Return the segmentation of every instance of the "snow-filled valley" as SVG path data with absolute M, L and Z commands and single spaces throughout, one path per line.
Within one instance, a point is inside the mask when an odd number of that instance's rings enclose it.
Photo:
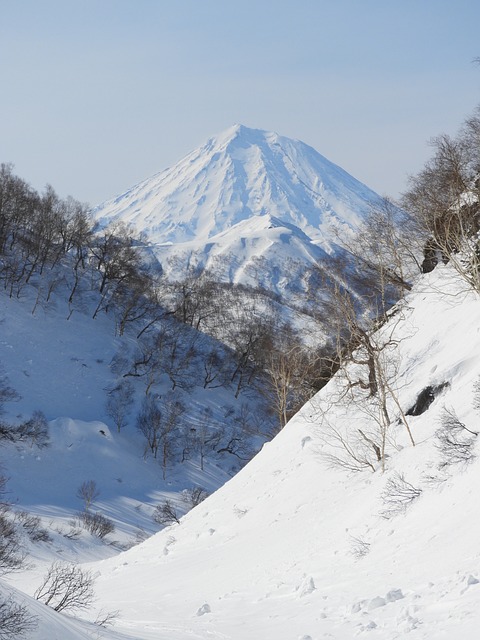
M 26 595 L 26 601 L 39 618 L 38 628 L 27 636 L 33 639 L 107 638 L 164 639 L 210 638 L 347 639 L 354 637 L 390 638 L 476 638 L 478 633 L 479 564 L 477 487 L 480 471 L 476 438 L 472 436 L 472 461 L 445 463 L 438 435 L 446 409 L 472 432 L 478 430 L 478 404 L 480 304 L 476 295 L 465 290 L 448 267 L 438 267 L 433 273 L 420 277 L 382 333 L 393 329 L 398 348 L 392 356 L 398 362 L 397 390 L 400 408 L 406 413 L 426 387 L 441 389 L 425 413 L 406 417 L 416 444 L 412 447 L 403 425 L 394 422 L 389 433 L 385 470 L 352 472 L 330 462 L 335 441 L 328 437 L 329 424 L 340 430 L 367 429 L 372 419 L 362 404 L 332 405 L 341 376 L 333 380 L 235 477 L 176 523 L 122 553 L 121 542 L 106 544 L 82 534 L 78 542 L 64 537 L 79 503 L 74 489 L 83 478 L 94 477 L 102 491 L 97 507 L 114 519 L 122 541 L 136 532 L 153 533 L 146 504 L 159 493 L 178 488 L 174 475 L 165 486 L 156 467 L 146 463 L 132 445 L 132 433 L 118 434 L 103 421 L 79 421 L 80 404 L 72 418 L 50 422 L 51 447 L 38 451 L 34 447 L 6 444 L 1 448 L 2 463 L 9 478 L 9 492 L 18 502 L 17 507 L 41 516 L 44 524 L 57 530 L 50 542 L 29 543 L 28 569 L 9 575 L 7 582 Z M 51 560 L 57 558 L 84 563 L 96 575 L 94 606 L 80 617 L 95 621 L 99 611 L 119 612 L 112 628 L 90 626 L 30 600 Z M 390 503 L 400 478 L 417 491 L 399 504 Z M 202 474 L 201 483 L 212 473 L 211 489 L 222 481 L 216 468 Z M 8 326 L 8 307 L 19 303 L 4 301 L 2 326 Z M 53 374 L 51 394 L 66 393 Z M 58 362 L 46 361 L 43 375 L 50 375 Z M 2 340 L 4 364 L 9 340 Z M 22 316 L 17 307 L 13 313 L 22 325 Z M 188 473 L 200 473 L 193 464 Z M 28 396 L 27 383 L 20 390 Z

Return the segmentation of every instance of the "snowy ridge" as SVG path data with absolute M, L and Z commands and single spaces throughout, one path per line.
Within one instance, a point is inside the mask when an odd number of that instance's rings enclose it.
M 300 287 L 306 269 L 315 265 L 328 262 L 329 256 L 321 247 L 315 244 L 297 227 L 270 215 L 252 217 L 235 224 L 231 229 L 218 233 L 202 246 L 196 241 L 151 248 L 161 262 L 164 270 L 171 277 L 181 279 L 186 264 L 196 268 L 204 268 L 213 273 L 221 281 L 249 285 L 255 287 L 259 286 L 276 293 L 284 293 L 287 286 L 293 283 Z

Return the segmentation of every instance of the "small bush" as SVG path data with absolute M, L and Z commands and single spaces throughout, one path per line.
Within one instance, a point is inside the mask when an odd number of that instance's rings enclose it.
M 35 629 L 37 625 L 37 621 L 36 617 L 31 615 L 23 604 L 19 604 L 10 597 L 4 598 L 3 593 L 0 593 L 0 640 L 8 640 L 21 637 Z
M 210 494 L 203 488 L 199 486 L 192 487 L 194 488 L 182 490 L 182 500 L 190 509 L 195 507 L 206 499 Z
M 422 491 L 406 481 L 402 474 L 395 473 L 387 482 L 384 492 L 382 494 L 382 499 L 385 507 L 380 513 L 381 517 L 388 519 L 405 512 L 409 505 L 421 495 Z
M 354 557 L 358 559 L 362 558 L 368 554 L 370 550 L 370 544 L 363 539 L 355 536 L 350 536 L 351 549 L 351 553 Z
M 5 505 L 0 505 L 0 575 L 8 573 L 17 570 L 22 566 L 25 555 L 21 548 L 16 526 L 13 521 L 9 507 Z
M 74 523 L 69 530 L 65 532 L 63 531 L 59 531 L 64 537 L 70 540 L 77 540 L 81 535 L 81 529 L 77 527 L 76 527 Z
M 85 529 L 98 538 L 103 539 L 109 534 L 115 532 L 115 525 L 111 520 L 99 513 L 91 513 L 86 511 L 84 512 L 80 512 L 77 517 Z
M 41 449 L 49 446 L 49 432 L 47 419 L 41 411 L 35 411 L 30 419 L 16 428 L 18 440 L 23 441 L 29 441 L 32 447 L 34 445 Z
M 42 527 L 40 518 L 25 511 L 21 511 L 16 514 L 16 519 L 18 520 L 32 542 L 51 542 L 51 537 L 48 531 Z
M 22 565 L 25 555 L 21 548 L 19 537 L 12 512 L 9 504 L 5 499 L 7 478 L 4 476 L 0 475 L 0 575 L 19 569 Z
M 158 524 L 164 525 L 166 526 L 171 524 L 180 522 L 180 518 L 174 505 L 170 500 L 165 500 L 165 502 L 157 505 L 153 514 L 153 520 Z
M 85 609 L 91 606 L 94 598 L 93 586 L 94 582 L 93 576 L 90 571 L 86 571 L 75 565 L 58 562 L 54 562 L 50 567 L 47 574 L 39 588 L 35 591 L 34 596 L 36 599 L 51 607 L 56 611 L 63 611 L 67 610 L 72 611 Z
M 435 434 L 436 438 L 436 447 L 440 454 L 441 458 L 439 467 L 443 468 L 448 466 L 461 464 L 466 465 L 473 461 L 475 457 L 474 446 L 478 433 L 467 428 L 465 424 L 461 422 L 453 410 L 444 409 L 441 418 L 441 425 Z

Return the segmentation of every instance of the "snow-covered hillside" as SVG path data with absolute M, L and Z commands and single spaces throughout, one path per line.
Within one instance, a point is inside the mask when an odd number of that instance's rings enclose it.
M 446 464 L 438 433 L 446 409 L 475 434 L 479 427 L 478 407 L 474 409 L 475 385 L 480 373 L 480 307 L 477 295 L 464 292 L 458 283 L 452 284 L 449 269 L 438 269 L 432 276 L 422 278 L 384 331 L 388 333 L 395 322 L 395 338 L 399 340 L 397 389 L 401 408 L 407 413 L 425 387 L 444 389 L 425 413 L 407 418 L 417 446 L 412 447 L 402 425 L 391 425 L 385 471 L 352 473 L 340 468 L 329 468 L 324 456 L 337 451 L 327 432 L 326 420 L 340 430 L 366 429 L 373 419 L 357 406 L 330 405 L 338 379 L 327 385 L 243 471 L 176 525 L 117 558 L 95 565 L 100 572 L 97 589 L 102 606 L 120 608 L 123 617 L 118 627 L 125 631 L 136 627 L 135 638 L 179 639 L 216 637 L 237 640 L 249 638 L 303 639 L 369 637 L 387 640 L 406 637 L 430 640 L 461 637 L 470 640 L 479 637 L 480 555 L 477 542 L 480 517 L 476 488 L 480 479 L 480 462 Z M 401 477 L 417 491 L 392 508 Z M 471 433 L 472 452 L 478 453 L 478 444 Z
M 99 610 L 120 612 L 113 629 L 93 627 L 35 608 L 41 624 L 29 637 L 36 640 L 70 640 L 97 636 L 107 639 L 163 640 L 264 638 L 310 640 L 363 637 L 391 640 L 395 638 L 477 640 L 479 627 L 480 555 L 477 542 L 480 517 L 476 488 L 480 480 L 478 453 L 479 393 L 476 386 L 480 373 L 480 304 L 477 295 L 466 291 L 447 266 L 422 277 L 378 335 L 390 344 L 388 364 L 398 405 L 390 397 L 388 409 L 392 419 L 387 435 L 385 467 L 355 473 L 331 461 L 346 455 L 335 434 L 356 440 L 359 429 L 372 438 L 378 437 L 377 405 L 358 390 L 359 403 L 337 403 L 345 379 L 338 375 L 233 479 L 175 524 L 120 555 L 106 554 L 85 537 L 75 551 L 76 559 L 91 562 L 85 567 L 96 573 L 94 608 L 81 616 L 94 621 Z M 48 468 L 53 469 L 66 444 L 74 447 L 76 469 L 87 469 L 99 425 L 84 431 L 85 447 L 77 437 L 83 425 L 70 425 L 67 440 L 55 439 L 52 451 L 38 454 L 23 450 L 20 466 L 15 460 L 15 449 L 1 450 L 8 473 L 12 472 L 11 488 L 33 511 L 60 521 L 65 512 L 56 513 L 33 487 L 44 456 L 50 457 Z M 30 548 L 34 568 L 9 578 L 16 588 L 32 596 L 48 561 L 57 556 L 58 537 L 53 544 Z M 441 433 L 450 417 L 459 430 L 456 435 L 471 460 L 460 462 Z M 107 492 L 99 504 L 120 523 L 124 517 L 122 502 Z M 111 433 L 102 443 L 102 455 L 128 463 Z M 433 401 L 424 412 L 410 411 L 425 390 Z M 110 463 L 98 469 L 99 482 L 106 482 L 111 470 Z M 401 413 L 419 414 L 405 416 L 415 441 L 413 447 L 401 419 Z M 71 560 L 73 550 L 63 542 L 63 555 Z M 143 513 L 130 507 L 125 510 L 130 519 Z

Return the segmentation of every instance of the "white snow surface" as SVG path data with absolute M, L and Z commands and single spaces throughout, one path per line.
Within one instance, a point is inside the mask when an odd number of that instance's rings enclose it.
M 423 415 L 409 418 L 416 445 L 411 447 L 402 427 L 395 427 L 385 472 L 352 473 L 327 467 L 322 457 L 322 428 L 317 407 L 328 404 L 335 381 L 327 386 L 239 474 L 188 515 L 182 521 L 127 552 L 95 566 L 101 573 L 96 590 L 104 607 L 118 607 L 122 612 L 121 630 L 136 627 L 136 637 L 164 639 L 217 638 L 236 640 L 251 638 L 348 640 L 354 637 L 431 639 L 458 638 L 469 640 L 479 637 L 480 555 L 478 541 L 480 517 L 477 487 L 480 480 L 480 463 L 438 471 L 439 457 L 434 436 L 443 407 L 452 408 L 470 429 L 478 428 L 478 411 L 473 408 L 473 387 L 480 373 L 480 303 L 476 295 L 462 291 L 461 285 L 449 283 L 450 271 L 442 268 L 422 279 L 400 307 L 395 334 L 401 341 L 398 394 L 405 412 L 425 386 L 449 383 L 445 391 Z M 387 520 L 380 516 L 383 505 L 381 496 L 387 481 L 398 472 L 423 493 L 405 512 Z M 363 412 L 331 406 L 327 416 L 337 427 L 361 425 L 366 419 Z M 363 541 L 370 552 L 360 558 L 354 551 L 358 540 Z
M 328 238 L 324 238 L 324 229 L 335 219 L 342 224 L 355 227 L 372 202 L 378 202 L 378 195 L 304 143 L 281 136 L 275 133 L 234 125 L 189 154 L 175 165 L 140 183 L 119 196 L 96 207 L 92 212 L 101 225 L 119 219 L 143 233 L 154 243 L 180 243 L 195 239 L 206 240 L 242 221 L 254 216 L 271 215 L 300 228 L 315 241 L 328 243 Z
M 480 302 L 477 295 L 465 291 L 446 266 L 419 279 L 391 322 L 380 331 L 393 331 L 398 341 L 398 395 L 405 412 L 426 386 L 448 384 L 425 413 L 408 419 L 417 446 L 412 447 L 401 424 L 392 428 L 385 471 L 354 473 L 326 465 L 319 407 L 327 408 L 328 421 L 340 429 L 362 427 L 369 418 L 359 408 L 330 405 L 338 381 L 333 380 L 235 477 L 175 524 L 122 554 L 112 547 L 106 551 L 84 539 L 80 548 L 64 548 L 63 555 L 90 562 L 85 566 L 97 573 L 95 609 L 84 617 L 95 620 L 97 610 L 120 612 L 113 629 L 99 629 L 35 605 L 41 623 L 32 640 L 94 638 L 150 640 L 244 640 L 248 639 L 303 640 L 350 640 L 354 638 L 432 640 L 450 639 L 477 640 L 480 623 L 480 548 L 479 459 L 468 465 L 439 469 L 440 456 L 435 435 L 444 408 L 453 410 L 469 429 L 478 431 L 479 411 L 474 405 L 475 384 L 480 374 Z M 12 492 L 22 487 L 22 502 L 40 513 L 47 510 L 53 519 L 52 508 L 40 503 L 35 486 L 37 457 L 50 456 L 50 467 L 63 450 L 61 438 L 56 440 L 51 451 L 21 459 L 21 468 L 12 477 Z M 381 517 L 385 484 L 398 473 L 423 493 L 402 513 L 388 519 Z M 75 447 L 75 474 L 87 469 L 100 424 L 84 428 L 80 422 L 68 422 L 68 435 Z M 116 434 L 109 432 L 101 451 L 107 464 L 97 467 L 97 481 L 106 483 L 113 471 L 113 456 L 120 467 L 131 463 Z M 15 587 L 31 596 L 49 556 L 54 556 L 55 546 L 31 551 L 36 568 L 10 578 Z M 115 508 L 117 522 L 122 522 L 122 502 L 108 493 L 100 504 L 110 515 Z M 15 450 L 2 455 L 9 473 L 15 466 Z M 75 431 L 82 432 L 85 445 L 74 439 Z M 61 467 L 58 482 L 62 483 L 65 472 Z M 361 541 L 365 555 L 356 552 Z M 146 486 L 149 474 L 139 481 Z

